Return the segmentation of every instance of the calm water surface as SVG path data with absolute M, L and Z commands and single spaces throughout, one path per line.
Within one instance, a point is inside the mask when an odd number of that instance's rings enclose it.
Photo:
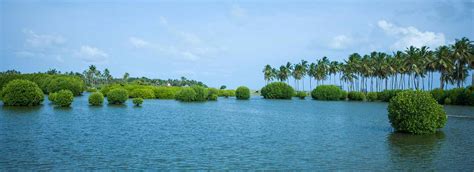
M 474 170 L 474 107 L 450 106 L 445 107 L 449 116 L 447 126 L 435 135 L 417 136 L 393 133 L 387 118 L 387 103 L 349 102 L 329 102 L 309 100 L 265 100 L 259 97 L 253 97 L 248 101 L 221 98 L 216 102 L 194 103 L 182 103 L 172 100 L 146 100 L 142 107 L 134 107 L 129 100 L 125 106 L 113 106 L 91 107 L 87 105 L 87 96 L 76 97 L 71 108 L 53 108 L 46 99 L 43 106 L 31 108 L 0 107 L 0 170 L 27 169 L 49 170 L 106 169 L 270 169 L 284 169 L 339 170 L 343 169 L 366 170 Z

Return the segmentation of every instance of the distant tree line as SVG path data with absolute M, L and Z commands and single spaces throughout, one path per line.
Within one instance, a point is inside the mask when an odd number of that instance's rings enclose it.
M 446 89 L 448 83 L 458 87 L 463 87 L 469 71 L 474 69 L 474 46 L 472 41 L 465 37 L 454 42 L 454 44 L 437 47 L 434 51 L 425 46 L 418 48 L 411 46 L 404 51 L 397 51 L 390 54 L 383 52 L 371 52 L 370 54 L 362 55 L 355 53 L 349 55 L 348 59 L 343 62 L 331 61 L 326 57 L 318 59 L 314 64 L 302 59 L 300 63 L 292 64 L 289 62 L 277 68 L 267 65 L 263 69 L 264 78 L 267 83 L 271 81 L 286 81 L 289 85 L 289 77 L 294 78 L 294 86 L 296 90 L 300 90 L 300 81 L 303 80 L 302 88 L 304 91 L 304 81 L 305 77 L 309 77 L 310 90 L 312 86 L 312 79 L 316 80 L 316 85 L 321 85 L 328 80 L 335 85 L 345 86 L 350 91 L 378 91 L 394 89 L 412 89 L 431 90 L 435 87 L 433 83 L 434 77 L 434 73 L 440 73 L 440 83 L 439 88 Z M 474 84 L 474 76 L 471 84 Z M 336 80 L 340 80 L 338 84 Z

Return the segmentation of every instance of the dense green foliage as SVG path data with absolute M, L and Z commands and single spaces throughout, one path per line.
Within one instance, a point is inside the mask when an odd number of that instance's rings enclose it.
M 44 99 L 44 95 L 43 93 L 36 83 L 26 80 L 22 80 L 16 79 L 18 80 L 14 80 L 10 81 L 7 85 L 5 85 L 0 93 L 0 98 L 1 96 L 4 103 L 4 105 L 11 106 L 32 106 L 39 105 Z
M 433 89 L 435 90 L 430 91 L 430 92 L 434 99 L 436 99 L 440 104 L 444 104 L 451 105 L 449 104 L 456 105 L 474 105 L 474 91 L 470 87 L 466 88 L 456 88 L 449 90 Z
M 103 104 L 104 98 L 103 94 L 99 92 L 93 92 L 95 93 L 91 93 L 88 99 L 89 104 L 95 106 L 99 106 Z
M 81 80 L 81 78 L 77 76 L 68 75 L 50 74 L 39 73 L 29 74 L 9 73 L 5 74 L 0 74 L 0 89 L 4 87 L 7 83 L 13 80 L 18 79 L 28 80 L 33 82 L 37 84 L 43 92 L 47 94 L 49 93 L 48 88 L 50 84 L 54 79 L 59 78 L 70 78 L 73 80 Z M 58 91 L 60 90 L 56 90 L 54 91 Z
M 90 93 L 99 91 L 95 88 L 87 88 L 86 91 Z
M 68 107 L 72 104 L 74 97 L 73 93 L 69 90 L 61 90 L 52 94 L 54 94 L 54 95 L 52 99 L 53 104 L 54 104 L 61 107 Z
M 311 94 L 312 98 L 318 100 L 340 100 L 344 93 L 343 92 L 340 88 L 334 85 L 321 85 L 317 87 L 311 92 Z
M 389 102 L 391 98 L 395 97 L 398 93 L 402 92 L 402 90 L 385 90 L 381 92 L 379 92 L 377 93 L 378 97 L 378 99 L 384 102 Z
M 80 78 L 74 77 L 68 77 L 64 76 L 62 77 L 57 77 L 50 82 L 47 88 L 48 92 L 50 93 L 57 92 L 61 90 L 70 90 L 73 94 L 75 96 L 81 95 L 84 90 L 84 83 Z
M 159 86 L 161 87 L 154 87 L 153 90 L 156 98 L 159 99 L 174 99 L 176 94 L 180 91 L 181 88 L 179 87 L 163 87 Z
M 57 95 L 57 91 L 56 93 L 49 93 L 48 98 L 49 101 L 52 102 L 53 102 Z
M 297 91 L 295 96 L 301 99 L 305 99 L 307 95 L 307 93 L 303 91 Z
M 358 101 L 365 101 L 366 97 L 364 93 L 360 92 L 352 91 L 348 93 L 348 98 L 349 100 Z
M 347 100 L 348 94 L 348 92 L 343 90 L 342 89 L 341 94 L 340 100 Z
M 431 47 L 423 46 L 419 47 L 415 46 L 409 46 L 403 51 L 397 51 L 392 54 L 374 51 L 367 54 L 362 55 L 355 53 L 350 54 L 344 62 L 334 61 L 330 61 L 326 56 L 313 62 L 302 60 L 298 63 L 293 64 L 289 62 L 278 67 L 274 68 L 267 63 L 262 70 L 264 79 L 267 83 L 276 80 L 281 81 L 289 81 L 290 76 L 295 79 L 295 87 L 298 91 L 300 87 L 300 80 L 303 80 L 303 91 L 304 89 L 304 79 L 308 77 L 310 80 L 314 79 L 320 83 L 337 76 L 339 74 L 340 85 L 346 88 L 350 91 L 368 92 L 379 92 L 383 90 L 395 89 L 404 89 L 425 90 L 426 87 L 430 90 L 434 88 L 434 73 L 440 73 L 439 81 L 440 80 L 439 88 L 445 89 L 448 83 L 455 84 L 459 88 L 463 87 L 465 82 L 469 75 L 468 72 L 474 68 L 474 42 L 465 37 L 456 40 L 453 44 L 436 47 Z M 388 101 L 389 96 L 383 99 Z M 474 79 L 472 79 L 472 85 L 474 85 Z
M 107 99 L 109 104 L 121 104 L 125 103 L 125 102 L 128 98 L 128 91 L 126 89 L 120 88 L 116 88 L 111 90 L 107 93 Z
M 377 92 L 368 92 L 366 97 L 368 101 L 374 101 L 378 100 L 378 96 Z
M 208 98 L 208 90 L 205 88 L 201 86 L 195 85 L 190 88 L 194 89 L 195 93 L 196 93 L 194 99 L 193 97 L 193 101 L 206 101 Z
M 287 84 L 283 82 L 274 82 L 264 86 L 261 90 L 261 95 L 266 99 L 291 99 L 294 94 L 294 89 L 290 86 Z
M 218 99 L 219 90 L 215 88 L 208 88 L 208 100 L 215 101 Z
M 149 99 L 154 99 L 155 97 L 154 90 L 150 88 L 137 88 L 139 89 L 135 89 L 131 91 L 130 90 L 130 95 L 128 95 L 132 98 L 136 98 Z
M 209 94 L 208 99 L 208 100 L 213 101 L 217 101 L 218 98 L 218 94 Z
M 143 102 L 144 100 L 141 98 L 134 98 L 132 101 L 135 106 L 140 106 Z
M 226 98 L 230 97 L 234 97 L 236 93 L 235 94 L 235 90 L 225 90 L 221 89 L 220 91 L 219 89 L 218 96 L 221 97 L 226 97 Z
M 237 88 L 235 94 L 236 94 L 236 98 L 242 100 L 248 100 L 250 97 L 250 90 L 249 88 L 244 86 L 241 86 Z
M 393 98 L 390 101 L 388 108 L 389 115 L 388 116 L 392 126 L 398 131 L 402 132 L 406 132 L 416 134 L 421 134 L 434 133 L 436 129 L 444 127 L 446 123 L 447 119 L 446 113 L 441 105 L 440 106 L 437 102 L 429 93 L 421 91 L 405 91 L 398 94 Z
M 185 102 L 189 102 L 194 101 L 195 97 L 196 97 L 196 93 L 194 89 L 190 87 L 185 87 L 181 89 L 176 96 L 175 95 L 176 100 Z

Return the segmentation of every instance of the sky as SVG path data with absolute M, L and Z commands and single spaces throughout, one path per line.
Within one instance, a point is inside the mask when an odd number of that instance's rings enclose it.
M 90 65 L 96 65 L 99 70 L 108 68 L 113 76 L 121 78 L 126 71 L 133 77 L 159 78 L 163 79 L 184 77 L 201 81 L 212 87 L 226 85 L 230 88 L 245 85 L 257 90 L 265 84 L 262 71 L 264 65 L 268 64 L 277 67 L 288 62 L 296 63 L 304 59 L 312 63 L 326 55 L 331 60 L 343 61 L 352 53 L 366 54 L 372 51 L 392 52 L 398 50 L 402 50 L 411 45 L 419 47 L 425 45 L 434 49 L 440 45 L 450 44 L 463 37 L 474 40 L 474 1 L 470 0 L 445 1 L 441 0 L 415 1 L 402 0 L 398 1 L 378 1 L 374 0 L 358 1 L 282 1 L 278 0 L 258 1 L 122 1 L 72 1 L 0 0 L 0 71 L 14 69 L 26 73 L 56 69 L 62 71 L 82 72 Z

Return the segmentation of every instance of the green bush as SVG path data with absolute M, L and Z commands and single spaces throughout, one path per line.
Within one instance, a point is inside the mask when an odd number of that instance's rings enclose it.
M 218 99 L 218 95 L 216 94 L 211 94 L 208 96 L 208 100 L 212 101 L 216 101 Z
M 343 90 L 341 90 L 341 95 L 340 100 L 346 100 L 348 96 L 348 92 L 347 92 Z
M 447 105 L 451 105 L 452 103 L 451 99 L 448 97 L 447 96 L 444 100 L 444 104 Z
M 103 104 L 104 98 L 103 94 L 99 92 L 93 92 L 95 93 L 91 93 L 88 99 L 89 104 L 95 106 L 99 106 Z
M 81 79 L 77 78 L 69 77 L 58 77 L 54 79 L 48 84 L 48 92 L 50 93 L 57 92 L 61 90 L 70 90 L 73 94 L 75 96 L 81 95 L 84 90 L 84 83 Z
M 379 100 L 383 101 L 384 102 L 389 102 L 391 98 L 395 97 L 398 93 L 402 92 L 404 90 L 384 90 L 384 91 L 377 93 Z
M 292 87 L 287 84 L 283 82 L 274 82 L 267 85 L 261 89 L 261 95 L 266 99 L 291 99 L 294 94 L 294 90 Z
M 208 97 L 208 90 L 205 88 L 201 86 L 195 85 L 191 87 L 193 90 L 194 88 L 194 90 L 196 94 L 193 100 L 194 101 L 206 101 Z
M 156 98 L 159 99 L 175 99 L 176 94 L 180 91 L 181 88 L 179 87 L 155 87 L 153 90 Z
M 221 97 L 226 97 L 226 98 L 230 97 L 234 97 L 235 95 L 235 90 L 219 90 L 218 96 Z
M 53 104 L 54 104 L 58 106 L 64 107 L 68 107 L 72 104 L 74 97 L 73 93 L 69 90 L 61 90 L 57 92 L 53 99 Z
M 366 98 L 365 94 L 361 92 L 353 91 L 352 91 L 348 93 L 348 98 L 349 100 L 358 101 L 364 101 Z
M 183 87 L 179 93 L 175 96 L 176 100 L 185 102 L 189 102 L 194 101 L 195 97 L 196 97 L 196 93 L 194 89 L 189 87 L 184 87 L 184 89 Z
M 343 92 L 340 88 L 334 85 L 321 85 L 317 87 L 311 92 L 311 94 L 312 98 L 318 100 L 340 100 L 344 93 Z
M 49 93 L 48 98 L 49 101 L 52 102 L 53 102 L 57 95 L 57 91 L 56 93 Z
M 250 97 L 250 90 L 249 88 L 244 86 L 241 86 L 237 88 L 235 94 L 236 94 L 236 98 L 242 100 L 248 100 Z
M 444 90 L 437 88 L 435 89 L 434 89 L 431 91 L 430 92 L 432 96 L 435 100 L 437 100 L 438 103 L 443 104 L 444 102 L 445 97 L 446 99 L 446 94 Z
M 154 99 L 155 97 L 154 91 L 152 89 L 148 88 L 137 88 L 139 89 L 135 89 L 131 91 L 129 96 L 132 98 L 136 98 L 149 99 Z
M 398 131 L 402 132 L 406 132 L 416 134 L 421 134 L 434 133 L 436 129 L 444 127 L 446 123 L 447 119 L 446 113 L 441 105 L 440 106 L 437 102 L 429 93 L 421 91 L 405 91 L 400 93 L 396 96 L 390 100 L 388 107 L 388 116 L 392 126 Z
M 374 101 L 378 100 L 378 97 L 377 92 L 368 92 L 366 97 L 368 101 Z
M 468 105 L 469 103 L 470 92 L 468 89 L 464 88 L 453 88 L 455 89 L 448 90 L 446 93 L 446 97 L 449 97 L 451 101 L 451 104 L 456 105 Z
M 135 98 L 132 100 L 134 102 L 132 103 L 136 105 L 134 106 L 140 106 L 143 102 L 144 100 L 141 98 Z
M 307 93 L 303 91 L 297 91 L 295 96 L 301 99 L 305 99 L 305 98 L 307 95 Z
M 33 106 L 41 104 L 41 103 L 44 99 L 44 95 L 42 91 L 38 86 L 37 84 L 31 81 L 25 80 L 21 80 L 17 79 L 11 81 L 3 87 L 3 88 L 0 95 L 1 96 L 4 103 L 4 105 L 11 106 Z
M 128 91 L 122 88 L 116 88 L 111 90 L 110 90 L 107 95 L 107 99 L 109 104 L 121 104 L 125 103 L 129 96 L 128 95 Z

